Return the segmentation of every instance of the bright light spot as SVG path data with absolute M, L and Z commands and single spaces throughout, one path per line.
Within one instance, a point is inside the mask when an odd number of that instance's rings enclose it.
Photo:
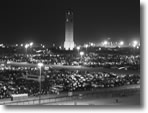
M 133 44 L 136 45 L 139 43 L 137 41 L 133 41 Z
M 28 45 L 33 46 L 33 42 L 32 42 Z
M 18 46 L 18 44 L 15 45 Z
M 77 50 L 80 50 L 80 46 L 77 46 Z
M 124 42 L 122 41 L 121 40 L 119 44 L 120 46 L 124 45 Z
M 109 42 L 105 41 L 104 40 L 103 45 L 107 45 L 108 43 Z
M 23 47 L 23 44 L 21 44 L 21 47 Z
M 83 56 L 84 54 L 83 50 L 82 52 L 81 50 L 80 55 Z
M 25 46 L 26 50 L 29 46 L 29 44 L 26 44 Z
M 135 40 L 134 42 L 133 40 L 133 47 L 136 47 L 138 43 L 139 42 Z
M 4 44 L 0 44 L 0 47 L 4 46 Z
M 41 67 L 45 64 L 41 63 L 36 64 L 39 66 L 37 67 Z
M 44 48 L 45 48 L 45 45 L 41 46 Z
M 89 45 L 94 46 L 94 44 L 92 43 Z
M 88 44 L 87 45 L 86 43 L 85 48 L 88 48 Z

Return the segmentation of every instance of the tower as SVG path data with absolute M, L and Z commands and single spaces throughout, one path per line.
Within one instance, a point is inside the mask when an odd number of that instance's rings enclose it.
M 67 10 L 66 13 L 65 27 L 65 37 L 64 48 L 67 50 L 73 50 L 74 46 L 73 35 L 73 14 L 72 10 Z

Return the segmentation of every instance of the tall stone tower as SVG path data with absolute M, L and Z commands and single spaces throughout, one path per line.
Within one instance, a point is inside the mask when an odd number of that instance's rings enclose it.
M 73 14 L 72 10 L 67 10 L 66 13 L 65 27 L 65 37 L 64 48 L 67 50 L 73 50 L 74 46 L 73 36 L 74 38 L 73 33 Z

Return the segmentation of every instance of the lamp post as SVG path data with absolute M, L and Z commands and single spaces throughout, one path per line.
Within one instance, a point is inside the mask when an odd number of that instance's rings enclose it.
M 25 45 L 26 51 L 26 57 L 27 55 L 27 50 L 29 46 L 29 44 L 27 44 Z
M 86 50 L 87 52 L 88 44 L 85 45 Z
M 106 47 L 107 47 L 108 43 L 109 42 L 105 40 L 103 43 L 103 46 Z
M 81 59 L 81 64 L 82 62 L 82 58 L 84 54 L 84 52 L 82 50 L 80 53 Z
M 32 42 L 29 44 L 31 48 L 33 46 L 33 42 Z
M 77 49 L 79 53 L 80 47 L 81 46 L 77 46 Z
M 136 41 L 135 39 L 132 43 L 134 54 L 136 54 L 136 49 L 135 48 L 137 47 L 138 43 L 137 39 Z
M 118 46 L 120 47 L 124 45 L 124 42 L 122 41 L 120 41 Z
M 82 50 L 80 53 L 81 59 L 84 54 L 84 52 Z
M 34 43 L 32 42 L 31 41 L 29 45 L 30 47 L 30 52 L 32 55 L 32 48 Z
M 39 85 L 39 93 L 40 91 L 39 98 L 39 104 L 41 104 L 41 69 L 43 65 L 43 63 L 39 63 L 37 64 L 40 70 Z

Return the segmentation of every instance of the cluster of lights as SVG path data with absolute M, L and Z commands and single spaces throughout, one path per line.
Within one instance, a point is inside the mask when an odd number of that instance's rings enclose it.
M 138 41 L 135 40 L 135 42 L 134 40 L 132 44 L 134 48 L 135 47 L 138 45 Z
M 44 48 L 45 48 L 45 45 L 41 44 L 41 47 Z
M 32 47 L 33 46 L 33 42 L 30 43 L 25 45 L 26 50 L 28 47 Z M 22 44 L 22 46 L 23 46 L 23 45 Z
M 5 45 L 4 44 L 0 44 L 0 47 L 5 48 Z

